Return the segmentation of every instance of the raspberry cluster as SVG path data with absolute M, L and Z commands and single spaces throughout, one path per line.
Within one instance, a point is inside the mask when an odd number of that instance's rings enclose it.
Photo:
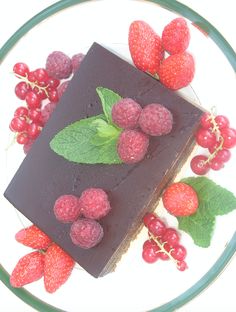
M 112 106 L 112 120 L 117 126 L 123 129 L 119 137 L 117 147 L 117 151 L 120 158 L 124 163 L 130 164 L 138 162 L 142 160 L 147 152 L 149 144 L 149 136 L 159 136 L 168 134 L 172 130 L 173 120 L 171 112 L 161 104 L 154 103 L 146 105 L 143 109 L 137 102 L 129 98 L 124 98 Z
M 180 237 L 177 231 L 173 228 L 168 228 L 161 219 L 157 217 L 155 213 L 147 213 L 143 219 L 144 225 L 147 226 L 149 239 L 145 241 L 143 245 L 142 258 L 148 263 L 155 263 L 158 259 L 163 260 L 172 260 L 175 264 L 178 270 L 183 271 L 187 269 L 187 265 L 184 260 L 187 254 L 185 247 L 180 244 L 179 245 Z
M 100 188 L 89 188 L 84 190 L 79 198 L 73 195 L 63 195 L 59 197 L 56 201 L 54 205 L 54 212 L 55 216 L 60 222 L 67 223 L 72 223 L 70 231 L 70 235 L 72 242 L 82 248 L 87 249 L 91 248 L 97 245 L 102 239 L 104 234 L 103 229 L 99 222 L 96 220 L 99 220 L 107 215 L 111 209 L 110 203 L 107 195 L 105 191 Z
M 25 63 L 21 62 L 16 63 L 13 67 L 13 71 L 16 77 L 21 80 L 15 87 L 15 94 L 20 100 L 25 101 L 25 105 L 21 105 L 15 110 L 14 115 L 10 123 L 10 128 L 16 135 L 16 143 L 23 145 L 24 152 L 27 153 L 35 140 L 38 137 L 56 106 L 60 98 L 66 89 L 69 81 L 62 81 L 68 78 L 78 69 L 80 64 L 83 59 L 84 55 L 80 52 L 79 57 L 76 55 L 71 59 L 62 52 L 55 51 L 47 57 L 45 68 L 38 68 L 35 70 L 30 70 L 29 66 Z
M 190 165 L 193 172 L 198 175 L 205 175 L 210 169 L 215 170 L 219 170 L 223 168 L 225 163 L 229 161 L 231 157 L 230 149 L 236 145 L 236 130 L 230 127 L 230 123 L 228 117 L 221 115 L 216 116 L 212 113 L 207 112 L 202 115 L 201 120 L 201 126 L 196 133 L 196 141 L 198 145 L 209 150 L 209 155 L 198 155 L 194 157 L 191 161 Z

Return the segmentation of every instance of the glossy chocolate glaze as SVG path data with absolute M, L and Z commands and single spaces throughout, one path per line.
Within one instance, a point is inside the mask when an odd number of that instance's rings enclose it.
M 163 189 L 173 178 L 188 155 L 193 145 L 193 134 L 197 127 L 202 111 L 198 108 L 163 86 L 157 81 L 99 45 L 94 43 L 87 54 L 80 67 L 79 71 L 75 74 L 52 116 L 18 170 L 6 190 L 4 195 L 11 203 L 29 219 L 46 233 L 65 250 L 86 270 L 95 277 L 101 276 L 112 270 L 118 259 L 136 234 L 140 226 L 142 217 L 146 211 L 153 209 Z M 88 165 L 72 163 L 54 153 L 49 146 L 49 142 L 57 132 L 69 124 L 82 118 L 102 113 L 102 108 L 95 89 L 99 86 L 109 88 L 124 97 L 133 98 L 143 106 L 152 103 L 160 103 L 164 105 L 172 112 L 174 119 L 173 131 L 168 135 L 151 139 L 148 153 L 144 160 L 134 165 Z M 99 187 L 107 191 L 111 202 L 112 210 L 101 222 L 104 229 L 104 237 L 100 244 L 89 250 L 84 250 L 74 245 L 69 237 L 70 224 L 63 224 L 57 221 L 53 213 L 53 206 L 56 199 L 63 194 L 74 194 L 78 196 L 88 187 Z

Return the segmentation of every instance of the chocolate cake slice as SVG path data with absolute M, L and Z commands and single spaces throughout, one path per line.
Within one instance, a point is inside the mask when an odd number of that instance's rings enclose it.
M 140 228 L 142 218 L 147 211 L 153 210 L 164 188 L 174 178 L 194 146 L 194 133 L 199 124 L 199 120 L 202 113 L 200 109 L 166 88 L 150 76 L 138 70 L 128 63 L 94 42 L 81 65 L 79 71 L 75 74 L 52 116 L 18 170 L 6 190 L 4 195 L 17 209 L 52 238 L 59 245 L 66 251 L 86 270 L 95 277 L 103 276 L 111 271 Z M 97 86 L 108 88 L 124 97 L 132 98 L 143 106 L 152 103 L 159 103 L 165 106 L 172 112 L 174 120 L 173 128 L 170 134 L 159 137 L 151 138 L 148 153 L 143 161 L 133 165 L 122 164 L 114 165 L 87 165 L 70 162 L 51 150 L 49 144 L 51 140 L 61 129 L 77 120 L 102 113 L 102 107 L 96 91 Z M 73 244 L 69 236 L 70 224 L 64 224 L 56 220 L 53 211 L 54 202 L 61 194 L 73 194 L 80 196 L 81 192 L 90 187 L 96 187 L 103 188 L 108 194 L 112 208 L 111 212 L 100 221 L 104 229 L 104 237 L 98 245 L 88 250 L 82 249 Z

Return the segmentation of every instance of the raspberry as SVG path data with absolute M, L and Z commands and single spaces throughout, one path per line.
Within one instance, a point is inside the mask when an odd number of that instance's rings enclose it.
M 50 102 L 46 104 L 43 108 L 41 112 L 42 118 L 41 116 L 42 120 L 43 125 L 45 125 L 49 119 L 57 104 L 58 103 Z
M 171 54 L 175 54 L 183 52 L 188 48 L 190 40 L 190 34 L 186 21 L 182 18 L 177 18 L 173 20 L 167 25 L 166 25 L 162 33 L 162 44 L 165 50 L 169 52 Z
M 70 236 L 74 244 L 80 246 L 81 248 L 88 249 L 93 247 L 99 243 L 102 239 L 104 234 L 102 226 L 95 220 L 83 218 L 84 219 L 79 219 L 72 224 L 70 232 Z
M 59 221 L 67 223 L 68 222 L 72 222 L 76 220 L 79 216 L 80 215 L 80 211 L 79 198 L 73 195 L 61 195 L 56 201 L 54 205 L 54 213 L 56 217 Z
M 82 214 L 87 218 L 94 219 L 99 219 L 103 217 L 108 214 L 108 213 L 111 209 L 107 194 L 106 195 L 105 191 L 99 188 L 89 188 L 82 192 L 79 202 Z
M 57 79 L 65 79 L 69 77 L 71 75 L 72 71 L 72 64 L 71 60 L 67 55 L 62 52 L 58 51 L 54 51 L 47 57 L 46 64 L 46 69 L 49 75 L 50 76 Z
M 71 60 L 72 62 L 72 69 L 73 73 L 77 71 L 79 68 L 81 63 L 85 56 L 83 53 L 77 53 L 79 54 L 75 54 L 72 58 Z
M 59 100 L 64 93 L 67 88 L 67 87 L 69 83 L 69 81 L 65 81 L 58 87 L 58 91 L 57 89 Z
M 139 125 L 144 133 L 154 136 L 159 136 L 167 134 L 172 130 L 173 118 L 171 113 L 168 109 L 163 106 L 159 104 L 148 104 L 142 111 L 140 115 L 139 121 Z
M 137 127 L 138 125 L 138 120 L 142 109 L 140 105 L 132 99 L 128 98 L 124 98 L 116 103 L 112 108 L 112 118 L 113 122 L 121 128 L 126 129 L 132 129 Z
M 27 154 L 31 148 L 34 142 L 34 140 L 30 139 L 27 143 L 23 145 L 23 150 L 25 154 Z
M 117 149 L 118 154 L 121 160 L 125 163 L 129 164 L 136 163 L 142 160 L 144 157 L 147 151 L 149 144 L 149 137 L 145 134 L 137 130 L 124 130 L 120 135 L 118 140 Z

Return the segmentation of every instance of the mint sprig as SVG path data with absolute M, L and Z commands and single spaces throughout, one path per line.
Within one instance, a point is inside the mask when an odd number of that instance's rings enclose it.
M 120 96 L 111 90 L 105 88 L 99 87 L 96 90 L 101 100 L 104 114 L 99 115 L 79 120 L 74 123 L 69 125 L 56 134 L 50 143 L 50 147 L 54 152 L 68 160 L 73 162 L 87 164 L 117 164 L 122 163 L 117 152 L 117 142 L 119 135 L 122 130 L 112 123 L 111 111 L 114 104 L 122 98 Z
M 236 198 L 233 193 L 222 187 L 218 185 L 207 177 L 190 177 L 180 180 L 183 182 L 193 187 L 198 194 L 199 206 L 197 211 L 195 214 L 185 217 L 178 217 L 179 227 L 182 230 L 188 233 L 193 239 L 195 244 L 201 247 L 209 247 L 210 245 L 214 229 L 216 217 L 222 215 L 226 214 L 236 209 Z

